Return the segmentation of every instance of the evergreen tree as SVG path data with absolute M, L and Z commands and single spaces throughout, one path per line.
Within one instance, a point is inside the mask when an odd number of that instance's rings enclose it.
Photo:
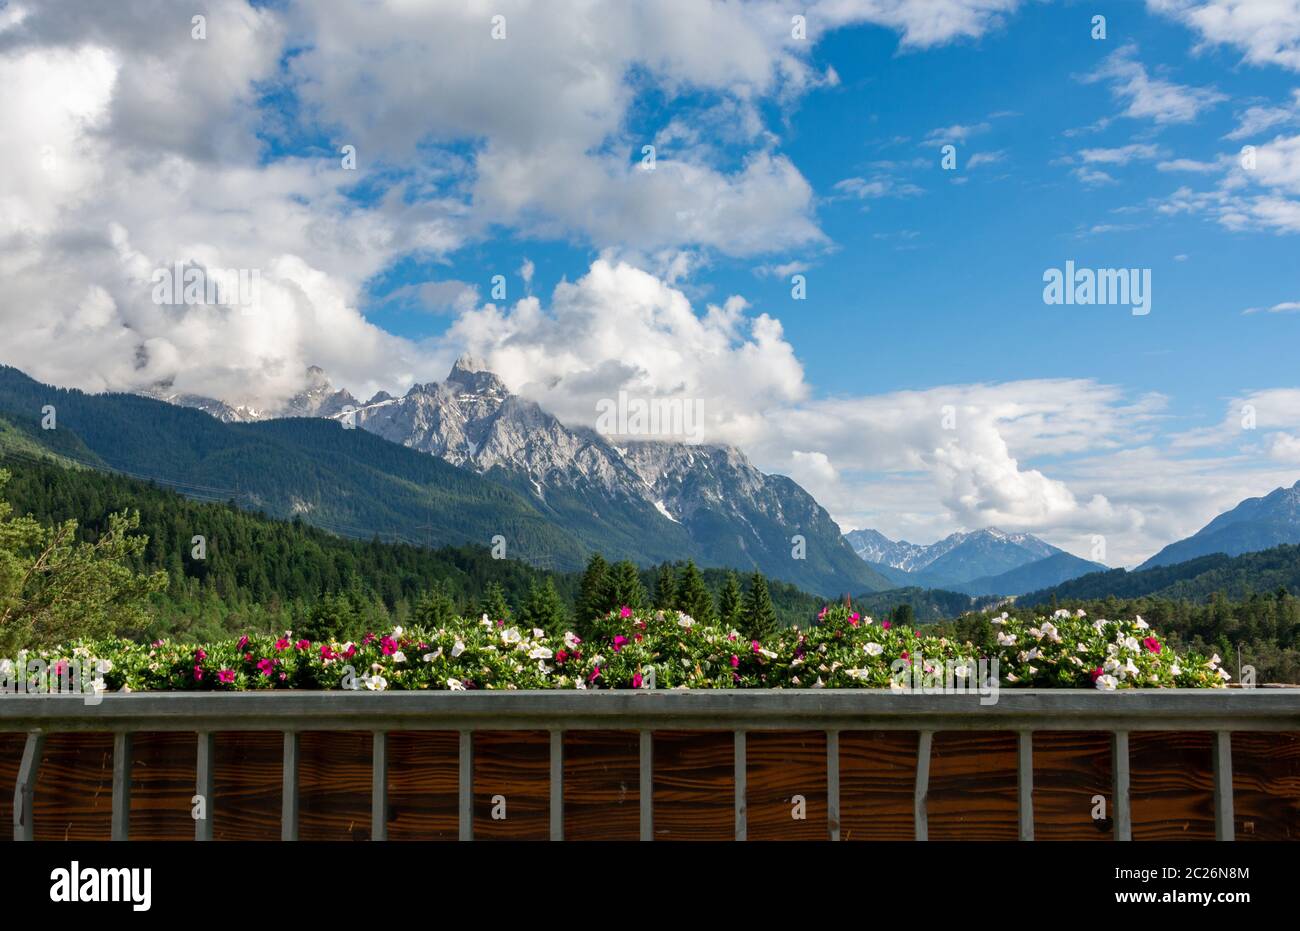
M 412 612 L 412 621 L 423 626 L 438 627 L 447 624 L 456 615 L 456 606 L 444 580 L 437 580 L 430 589 L 419 597 Z
M 666 562 L 658 568 L 654 588 L 654 605 L 656 609 L 668 611 L 676 609 L 678 605 L 678 596 L 675 575 L 672 565 Z
M 576 607 L 577 622 L 580 628 L 605 612 L 606 597 L 608 585 L 609 567 L 601 555 L 597 553 L 590 556 L 581 581 Z
M 520 622 L 531 628 L 540 628 L 552 635 L 563 633 L 567 620 L 567 613 L 564 605 L 550 578 L 547 578 L 541 586 L 531 582 L 528 597 L 520 613 Z
M 719 597 L 719 607 L 720 623 L 725 630 L 738 629 L 742 623 L 743 607 L 743 596 L 738 579 L 734 571 L 729 571 Z
M 749 589 L 746 594 L 744 601 L 743 615 L 746 626 L 743 632 L 748 638 L 762 642 L 773 635 L 777 628 L 777 617 L 770 595 L 765 577 L 756 571 L 751 577 Z
M 632 562 L 625 560 L 614 565 L 609 573 L 602 613 L 625 606 L 635 609 L 643 609 L 647 601 L 647 596 L 636 566 Z
M 897 606 L 892 613 L 891 622 L 897 626 L 902 626 L 913 627 L 915 623 L 915 618 L 913 606 L 909 603 L 902 603 Z
M 716 615 L 713 599 L 698 569 L 692 561 L 688 561 L 683 571 L 678 591 L 679 608 L 700 623 L 716 623 Z
M 511 611 L 500 583 L 494 581 L 487 584 L 480 606 L 480 613 L 487 615 L 490 620 L 508 620 L 511 615 Z

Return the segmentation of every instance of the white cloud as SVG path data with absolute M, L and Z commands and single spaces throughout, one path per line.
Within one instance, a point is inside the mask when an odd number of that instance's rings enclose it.
M 1222 138 L 1233 140 L 1248 139 L 1277 126 L 1293 123 L 1300 118 L 1300 89 L 1292 90 L 1293 100 L 1289 104 L 1274 107 L 1264 106 L 1252 106 L 1238 116 L 1238 126 Z
M 1151 76 L 1144 65 L 1137 59 L 1137 47 L 1130 42 L 1110 54 L 1096 70 L 1082 78 L 1085 83 L 1108 82 L 1113 96 L 1127 105 L 1122 115 L 1135 119 L 1149 119 L 1159 125 L 1191 122 L 1203 111 L 1227 99 L 1224 95 L 1213 89 L 1181 85 L 1162 78 Z
M 1199 33 L 1205 45 L 1222 44 L 1231 45 L 1244 53 L 1246 61 L 1258 65 L 1274 65 L 1300 71 L 1300 0 L 1147 0 L 1148 7 L 1176 19 Z

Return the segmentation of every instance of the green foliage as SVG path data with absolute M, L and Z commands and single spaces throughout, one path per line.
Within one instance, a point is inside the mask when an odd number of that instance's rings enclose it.
M 638 610 L 644 608 L 648 600 L 645 589 L 636 566 L 629 561 L 621 561 L 613 566 L 608 573 L 604 600 L 602 606 L 606 611 L 625 606 Z
M 678 601 L 677 608 L 703 624 L 714 624 L 718 620 L 712 596 L 704 582 L 703 578 L 693 561 L 688 561 L 682 572 L 678 590 Z
M 558 636 L 563 632 L 568 622 L 568 613 L 551 579 L 547 578 L 542 584 L 531 583 L 528 597 L 520 611 L 519 619 L 522 625 L 543 630 L 550 636 Z
M 891 615 L 891 620 L 893 624 L 911 626 L 914 622 L 915 618 L 914 609 L 910 603 L 902 603 L 895 608 Z
M 719 615 L 719 624 L 726 629 L 738 629 L 742 623 L 743 607 L 743 597 L 738 578 L 735 572 L 729 571 L 718 599 Z
M 672 564 L 664 563 L 657 568 L 653 589 L 654 593 L 653 604 L 656 609 L 665 610 L 676 609 L 679 603 L 675 574 Z
M 122 629 L 139 629 L 146 621 L 149 595 L 166 586 L 166 573 L 137 573 L 130 564 L 143 553 L 148 539 L 133 532 L 139 527 L 139 515 L 125 512 L 108 514 L 103 531 L 92 541 L 78 540 L 78 522 L 69 519 L 50 526 L 31 517 L 13 517 L 10 504 L 0 498 L 0 655 L 13 655 L 19 647 L 45 646 L 73 636 L 99 636 Z M 0 492 L 7 486 L 11 474 L 0 469 Z
M 751 577 L 749 588 L 744 598 L 743 617 L 744 623 L 743 632 L 746 636 L 761 643 L 771 639 L 777 629 L 777 620 L 766 580 L 761 573 L 755 572 Z
M 590 557 L 581 579 L 576 608 L 577 623 L 580 629 L 608 610 L 607 601 L 609 566 L 600 554 L 596 553 Z
M 509 620 L 513 616 L 503 588 L 498 581 L 489 582 L 479 605 L 479 613 L 486 616 L 493 621 Z

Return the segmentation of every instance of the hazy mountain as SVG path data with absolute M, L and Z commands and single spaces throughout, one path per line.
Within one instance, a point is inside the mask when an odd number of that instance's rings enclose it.
M 1063 551 L 1057 551 L 1050 556 L 1012 569 L 997 575 L 983 577 L 958 584 L 957 590 L 972 595 L 1016 595 L 1049 587 L 1091 573 L 1107 571 L 1107 567 L 1102 564 L 1085 560 Z
M 931 545 L 923 546 L 901 541 L 893 541 L 874 530 L 856 530 L 845 536 L 860 557 L 877 564 L 876 569 L 899 585 L 964 591 L 963 583 L 991 578 L 1063 552 L 1028 533 L 1007 533 L 992 527 L 980 530 L 955 533 Z
M 1170 544 L 1139 566 L 1138 570 L 1180 563 L 1202 555 L 1221 553 L 1231 556 L 1267 549 L 1278 545 L 1300 543 L 1300 481 L 1289 488 L 1279 488 L 1265 496 L 1245 499 L 1234 508 L 1218 516 L 1192 536 Z

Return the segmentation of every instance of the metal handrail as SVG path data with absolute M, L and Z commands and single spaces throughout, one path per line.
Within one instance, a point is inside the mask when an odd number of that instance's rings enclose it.
M 452 730 L 460 732 L 460 839 L 472 839 L 473 732 L 501 730 L 540 730 L 551 732 L 551 838 L 563 838 L 563 733 L 572 730 L 610 729 L 640 731 L 640 773 L 643 786 L 652 786 L 654 731 L 713 730 L 734 733 L 736 838 L 746 838 L 745 734 L 750 731 L 794 729 L 826 731 L 829 836 L 839 836 L 839 733 L 844 730 L 902 730 L 919 732 L 914 801 L 915 838 L 927 839 L 928 774 L 933 733 L 942 731 L 997 730 L 1018 732 L 1019 837 L 1033 839 L 1033 731 L 1100 731 L 1112 734 L 1115 837 L 1131 840 L 1128 734 L 1140 731 L 1212 731 L 1217 838 L 1233 839 L 1231 732 L 1300 730 L 1300 690 L 1001 690 L 990 705 L 977 694 L 896 693 L 888 690 L 743 690 L 381 692 L 106 693 L 97 705 L 76 694 L 0 695 L 0 730 L 28 733 L 14 796 L 14 839 L 32 839 L 32 804 L 44 738 L 48 733 L 97 731 L 114 733 L 112 838 L 128 838 L 131 734 L 143 731 L 190 731 L 198 740 L 196 793 L 212 796 L 213 733 L 225 731 L 278 731 L 284 733 L 282 839 L 297 839 L 299 732 L 361 729 L 373 733 L 372 838 L 383 839 L 386 832 L 387 732 L 399 730 Z M 641 792 L 641 839 L 653 837 L 653 791 Z M 196 840 L 211 839 L 211 819 L 196 820 Z

